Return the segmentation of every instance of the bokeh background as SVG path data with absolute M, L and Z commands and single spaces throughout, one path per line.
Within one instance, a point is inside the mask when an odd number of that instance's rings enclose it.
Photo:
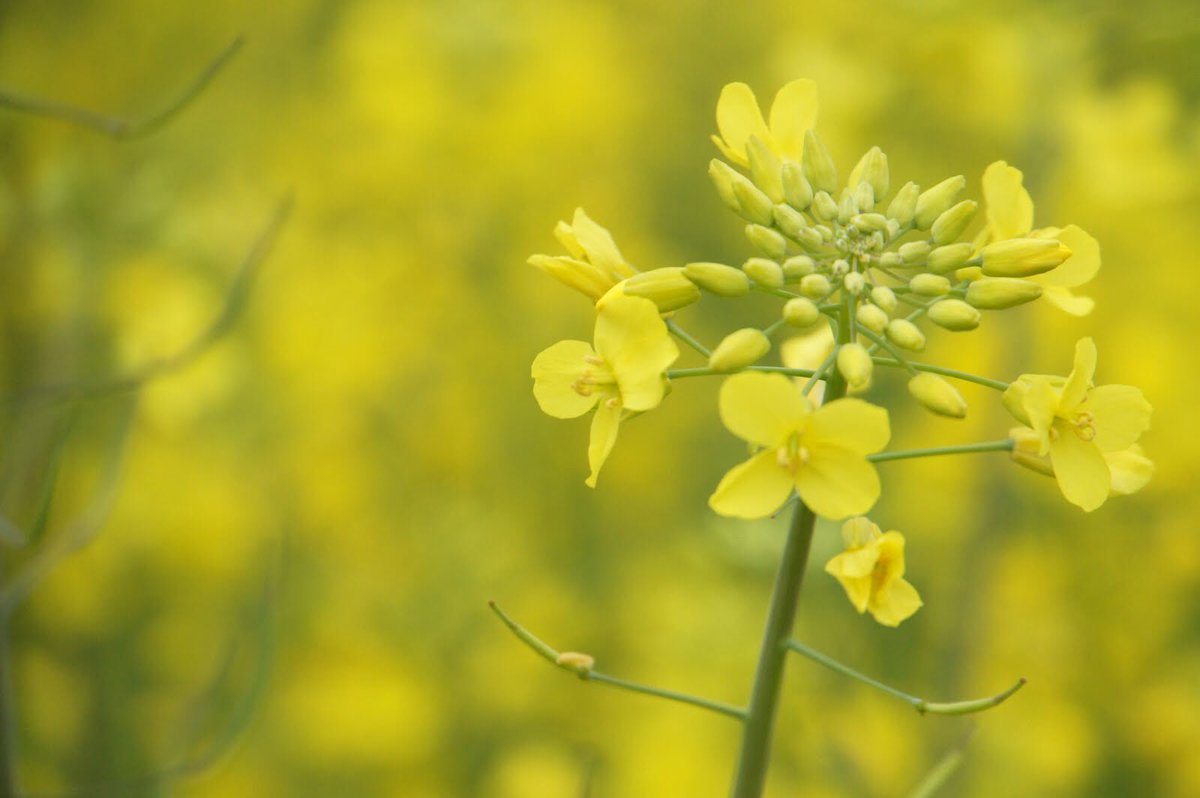
M 1078 223 L 1101 240 L 1105 267 L 1089 289 L 1099 308 L 1082 321 L 1040 305 L 989 317 L 976 333 L 935 337 L 928 358 L 998 377 L 1068 370 L 1075 339 L 1093 334 L 1101 350 L 1098 381 L 1139 384 L 1155 406 L 1154 429 L 1142 439 L 1159 469 L 1150 487 L 1086 516 L 1064 502 L 1051 482 L 989 455 L 881 466 L 886 495 L 872 516 L 909 537 L 909 574 L 927 605 L 896 631 L 856 615 L 820 566 L 839 546 L 835 527 L 820 527 L 797 627 L 800 639 L 898 687 L 938 701 L 994 693 L 1024 675 L 1030 684 L 1008 704 L 970 720 L 926 716 L 801 659 L 791 663 L 769 794 L 902 796 L 973 728 L 963 763 L 943 795 L 1200 795 L 1200 547 L 1194 407 L 1200 388 L 1194 341 L 1200 177 L 1200 18 L 1186 2 L 846 2 L 841 4 L 472 0 L 234 3 L 11 1 L 0 6 L 0 88 L 137 119 L 163 106 L 237 34 L 247 43 L 207 92 L 158 133 L 126 142 L 40 117 L 0 109 L 0 508 L 15 527 L 1 544 L 6 585 L 66 540 L 96 537 L 52 570 L 11 617 L 8 674 L 14 756 L 28 795 L 332 796 L 724 796 L 736 755 L 737 725 L 722 717 L 576 681 L 532 656 L 486 610 L 490 598 L 558 647 L 592 652 L 606 672 L 739 703 L 746 699 L 783 526 L 714 518 L 703 500 L 742 449 L 715 419 L 715 383 L 682 382 L 658 411 L 626 427 L 596 491 L 584 487 L 587 424 L 541 416 L 528 389 L 532 355 L 557 339 L 590 337 L 589 304 L 524 263 L 530 253 L 559 251 L 550 231 L 579 204 L 614 233 L 627 258 L 642 267 L 746 258 L 740 223 L 720 205 L 706 178 L 715 101 L 724 82 L 747 80 L 765 101 L 794 76 L 818 80 L 821 133 L 844 171 L 873 143 L 890 154 L 894 185 L 964 173 L 976 199 L 982 168 L 999 158 L 1024 168 L 1040 225 Z M 295 207 L 226 333 L 194 359 L 135 388 L 94 390 L 181 350 L 221 312 L 245 255 L 289 190 Z M 896 446 L 1000 438 L 1010 423 L 985 391 L 971 391 L 968 421 L 935 420 L 903 400 L 903 383 L 881 379 L 872 397 L 893 405 Z M 738 323 L 712 299 L 679 314 L 679 322 L 711 342 Z

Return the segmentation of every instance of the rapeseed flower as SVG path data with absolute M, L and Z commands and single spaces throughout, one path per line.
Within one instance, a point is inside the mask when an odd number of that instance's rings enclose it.
M 634 275 L 637 271 L 625 261 L 609 231 L 588 217 L 582 208 L 577 208 L 571 225 L 561 220 L 555 228 L 555 235 L 568 252 L 569 256 L 532 255 L 528 262 L 570 287 L 597 301 L 617 283 Z
M 805 133 L 815 126 L 818 106 L 816 85 L 812 80 L 798 79 L 787 84 L 778 91 L 769 112 L 769 122 L 765 121 L 753 91 L 747 84 L 739 82 L 727 84 L 723 89 L 718 100 L 716 118 L 720 135 L 713 135 L 712 139 L 720 151 L 731 161 L 745 168 L 749 163 L 747 146 L 751 137 L 757 137 L 776 157 L 789 159 L 799 164 L 802 158 Z
M 847 520 L 842 529 L 846 550 L 826 563 L 825 571 L 836 578 L 845 590 L 848 598 L 860 614 L 869 610 L 878 623 L 894 627 L 912 615 L 923 605 L 916 589 L 904 579 L 905 565 L 904 553 L 905 539 L 898 531 L 881 532 L 879 527 L 863 516 Z

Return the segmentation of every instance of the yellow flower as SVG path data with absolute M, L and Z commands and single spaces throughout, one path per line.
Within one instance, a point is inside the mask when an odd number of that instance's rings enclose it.
M 744 371 L 725 380 L 719 395 L 720 416 L 729 431 L 763 449 L 728 472 L 709 499 L 710 506 L 719 514 L 744 518 L 759 518 L 771 515 L 786 501 L 795 488 L 803 502 L 820 516 L 837 519 L 868 511 L 880 494 L 879 476 L 865 455 L 880 451 L 891 438 L 887 410 L 856 399 L 840 399 L 814 409 L 793 382 L 783 375 Z
M 664 371 L 679 357 L 679 350 L 671 339 L 654 303 L 640 297 L 618 296 L 606 302 L 597 314 L 593 346 L 578 340 L 561 341 L 542 351 L 531 364 L 535 398 L 544 413 L 559 418 L 575 418 L 595 408 L 588 452 L 591 472 L 585 483 L 594 488 L 601 467 L 613 448 L 623 414 L 642 412 L 656 407 L 663 399 L 666 384 Z
M 846 551 L 832 558 L 825 566 L 825 571 L 836 578 L 844 588 L 849 599 L 859 613 L 869 610 L 878 623 L 894 627 L 912 615 L 923 605 L 915 588 L 903 578 L 905 570 L 904 552 L 905 538 L 897 531 L 882 533 L 877 525 L 862 516 L 849 519 L 843 526 L 842 533 L 846 543 Z
M 1056 239 L 1071 250 L 1072 255 L 1053 270 L 1027 278 L 1044 286 L 1042 296 L 1065 312 L 1078 316 L 1088 315 L 1095 305 L 1092 299 L 1075 295 L 1072 290 L 1091 280 L 1100 268 L 1099 245 L 1093 237 L 1074 225 L 1033 229 L 1034 207 L 1029 194 L 1023 186 L 1023 172 L 1002 161 L 991 163 L 983 175 L 983 194 L 986 205 L 987 226 L 980 243 L 995 242 L 1016 238 Z
M 567 286 L 575 289 L 597 301 L 618 282 L 634 275 L 637 271 L 623 259 L 609 231 L 590 219 L 580 207 L 575 212 L 572 225 L 560 220 L 555 230 L 555 235 L 570 254 L 566 256 L 533 255 L 528 259 L 529 263 L 541 269 Z
M 802 156 L 805 132 L 814 127 L 817 114 L 816 84 L 810 80 L 801 79 L 790 82 L 779 90 L 769 111 L 769 124 L 764 120 L 754 93 L 748 85 L 739 82 L 728 84 L 723 88 L 717 104 L 716 119 L 720 135 L 712 136 L 714 143 L 729 160 L 745 168 L 749 163 L 746 147 L 751 136 L 758 137 L 776 157 L 785 157 L 799 163 Z
M 1017 419 L 1031 427 L 1037 441 L 1039 455 L 1048 455 L 1058 484 L 1067 500 L 1089 512 L 1099 507 L 1111 492 L 1128 493 L 1138 489 L 1149 479 L 1153 466 L 1134 445 L 1140 436 L 1149 426 L 1152 409 L 1138 388 L 1122 385 L 1092 386 L 1097 357 L 1096 346 L 1090 337 L 1077 342 L 1073 370 L 1067 378 L 1048 375 L 1023 375 L 1012 383 L 1004 395 L 1004 403 Z

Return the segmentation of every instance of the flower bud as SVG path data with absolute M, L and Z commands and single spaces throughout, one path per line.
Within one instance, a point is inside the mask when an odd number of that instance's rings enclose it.
M 734 178 L 743 177 L 724 162 L 718 159 L 711 159 L 708 172 L 722 202 L 729 208 L 740 215 L 742 211 L 741 206 L 733 190 Z
M 836 218 L 839 210 L 838 205 L 833 199 L 828 192 L 821 190 L 814 195 L 811 205 L 811 211 L 816 219 L 820 221 L 830 221 Z
M 945 211 L 936 218 L 931 228 L 931 237 L 936 245 L 945 245 L 957 240 L 974 217 L 978 207 L 978 203 L 972 200 L 964 200 Z
M 964 176 L 960 175 L 945 180 L 921 193 L 917 200 L 915 217 L 916 227 L 923 230 L 929 229 L 936 219 L 952 205 L 956 197 L 966 185 L 966 180 Z
M 795 282 L 807 275 L 814 273 L 816 269 L 816 265 L 813 259 L 806 255 L 796 255 L 785 260 L 782 264 L 782 268 L 785 282 Z
M 978 327 L 981 317 L 980 311 L 960 299 L 944 299 L 931 305 L 928 310 L 927 315 L 932 322 L 948 330 L 955 331 L 968 331 Z
M 783 202 L 784 196 L 781 177 L 782 164 L 779 159 L 760 138 L 751 135 L 745 144 L 749 164 L 750 178 L 755 185 L 775 203 Z
M 884 269 L 894 269 L 902 265 L 902 258 L 898 252 L 889 251 L 880 254 L 878 265 Z
M 799 244 L 807 250 L 813 252 L 819 251 L 822 248 L 824 241 L 820 231 L 815 227 L 810 226 L 798 234 L 795 239 Z
M 859 325 L 876 333 L 882 333 L 888 324 L 889 318 L 888 314 L 884 310 L 873 304 L 864 303 L 858 305 L 856 312 L 856 320 Z
M 816 300 L 822 299 L 829 295 L 832 289 L 829 279 L 823 274 L 816 273 L 808 275 L 802 278 L 799 288 L 801 294 L 811 299 Z
M 773 221 L 773 204 L 768 196 L 742 175 L 735 173 L 735 178 L 732 183 L 732 191 L 739 205 L 739 215 L 748 221 L 763 225 L 770 225 Z
M 971 258 L 973 253 L 973 245 L 963 242 L 937 247 L 930 252 L 925 264 L 933 273 L 944 274 L 959 268 Z
M 796 240 L 809 225 L 803 214 L 789 205 L 783 204 L 777 204 L 773 210 L 774 221 L 778 228 L 787 236 Z
M 798 328 L 807 328 L 816 323 L 820 316 L 820 312 L 814 302 L 804 297 L 791 298 L 783 307 L 783 317 L 789 325 Z
M 931 251 L 931 245 L 926 241 L 913 241 L 901 245 L 898 250 L 900 256 L 904 264 L 911 266 L 923 263 Z
M 823 190 L 830 193 L 836 190 L 838 184 L 836 167 L 825 146 L 813 130 L 806 130 L 803 147 L 802 164 L 804 175 L 815 190 Z
M 748 293 L 750 287 L 747 274 L 741 270 L 723 264 L 707 262 L 688 263 L 684 268 L 684 275 L 699 287 L 716 295 L 728 297 L 740 297 Z
M 900 347 L 913 351 L 919 351 L 925 348 L 926 338 L 916 325 L 905 319 L 893 319 L 887 324 L 886 331 L 887 337 Z
M 982 270 L 985 275 L 999 277 L 1026 277 L 1046 272 L 1058 266 L 1071 256 L 1071 250 L 1056 239 L 1015 238 L 996 242 L 986 246 L 980 251 L 983 261 Z
M 887 208 L 886 215 L 897 222 L 902 227 L 908 226 L 914 219 L 918 200 L 920 193 L 919 187 L 914 182 L 907 182 L 897 193 Z
M 841 345 L 838 350 L 836 361 L 838 370 L 845 380 L 849 391 L 856 392 L 865 390 L 870 386 L 873 369 L 873 363 L 870 355 L 862 345 L 856 342 L 852 342 Z
M 856 228 L 865 233 L 885 231 L 889 220 L 884 215 L 877 213 L 862 213 L 853 217 L 850 221 Z
M 802 165 L 793 161 L 784 161 L 782 169 L 782 183 L 785 200 L 788 204 L 799 210 L 804 210 L 811 204 L 814 192 L 811 185 L 804 176 Z
M 594 657 L 585 653 L 568 651 L 558 653 L 555 663 L 560 666 L 574 671 L 581 676 L 585 676 L 593 670 L 595 662 Z
M 848 183 L 855 186 L 865 182 L 871 186 L 874 198 L 883 198 L 889 191 L 889 171 L 887 155 L 876 145 L 866 152 L 851 172 Z
M 830 267 L 831 274 L 835 277 L 840 277 L 850 273 L 850 266 L 847 260 L 840 258 L 832 263 Z
M 782 259 L 787 254 L 787 242 L 783 235 L 774 229 L 758 224 L 751 224 L 746 226 L 745 233 L 749 241 L 762 252 L 770 257 Z
M 873 288 L 870 295 L 872 301 L 889 315 L 893 314 L 896 310 L 897 306 L 897 300 L 895 294 L 892 289 L 886 286 L 878 286 Z
M 874 190 L 869 183 L 861 182 L 856 185 L 853 193 L 855 202 L 860 212 L 864 213 L 872 211 L 875 206 L 875 195 Z
M 944 276 L 926 273 L 921 273 L 910 279 L 909 286 L 913 292 L 923 296 L 942 296 L 949 292 L 951 288 L 950 281 Z
M 744 262 L 742 269 L 749 277 L 762 286 L 770 288 L 781 288 L 784 283 L 783 271 L 777 262 L 763 258 L 753 257 Z
M 837 218 L 839 223 L 843 225 L 849 224 L 851 218 L 858 215 L 860 210 L 855 195 L 848 190 L 843 189 L 838 205 L 838 213 Z
M 761 330 L 754 328 L 743 328 L 726 336 L 713 351 L 708 362 L 709 368 L 718 372 L 728 372 L 741 369 L 758 361 L 770 350 L 770 340 Z
M 842 280 L 842 284 L 845 291 L 854 296 L 860 295 L 864 287 L 865 282 L 862 274 L 858 272 L 850 272 L 845 275 Z
M 563 256 L 534 255 L 529 258 L 527 262 L 545 272 L 563 284 L 584 294 L 596 301 L 616 284 L 614 279 L 592 264 L 585 261 Z
M 967 403 L 957 389 L 946 380 L 932 373 L 922 372 L 910 379 L 907 384 L 910 394 L 929 410 L 940 415 L 956 418 L 964 418 L 967 411 Z
M 983 277 L 971 283 L 967 289 L 966 302 L 977 308 L 990 310 L 1010 308 L 1034 300 L 1042 294 L 1042 287 L 1038 284 L 1030 281 L 1014 278 L 992 277 Z
M 685 275 L 683 267 L 664 267 L 640 273 L 628 278 L 619 284 L 624 294 L 649 299 L 655 303 L 661 313 L 669 312 L 689 305 L 699 300 L 700 296 L 699 288 Z

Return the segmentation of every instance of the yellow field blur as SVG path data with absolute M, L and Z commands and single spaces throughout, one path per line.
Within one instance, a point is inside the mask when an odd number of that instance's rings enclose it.
M 933 336 L 925 358 L 1007 380 L 1022 372 L 1066 373 L 1076 339 L 1091 334 L 1100 349 L 1097 382 L 1139 385 L 1156 410 L 1142 443 L 1158 467 L 1150 486 L 1087 515 L 1064 502 L 1053 483 L 992 454 L 881 465 L 880 522 L 908 536 L 908 573 L 926 606 L 897 630 L 858 615 L 820 566 L 842 546 L 834 524 L 820 525 L 796 625 L 800 639 L 877 678 L 933 701 L 981 696 L 1030 680 L 1008 703 L 970 719 L 927 716 L 798 657 L 789 664 L 768 795 L 903 796 L 972 729 L 963 764 L 940 794 L 972 796 L 1200 796 L 1200 451 L 1191 409 L 1200 387 L 1192 328 L 1200 301 L 1200 17 L 1186 2 L 848 2 L 839 4 L 478 0 L 46 3 L 18 0 L 0 7 L 0 89 L 138 120 L 165 106 L 237 35 L 246 41 L 209 87 L 159 131 L 122 141 L 60 120 L 0 107 L 0 512 L 37 540 L 0 542 L 5 581 L 100 514 L 96 538 L 52 570 L 10 620 L 15 757 L 27 795 L 703 798 L 726 795 L 739 744 L 737 723 L 699 710 L 580 682 L 536 659 L 487 610 L 491 599 L 558 648 L 589 652 L 605 672 L 740 705 L 748 695 L 784 524 L 718 518 L 704 500 L 745 448 L 716 419 L 716 382 L 677 384 L 667 405 L 625 427 L 595 491 L 585 487 L 587 423 L 545 417 L 531 396 L 530 361 L 557 339 L 591 337 L 591 306 L 525 262 L 532 253 L 560 251 L 551 231 L 579 205 L 613 233 L 624 255 L 641 267 L 745 260 L 744 223 L 723 207 L 706 173 L 720 87 L 741 79 L 767 98 L 793 77 L 818 81 L 821 136 L 844 171 L 874 144 L 887 151 L 896 184 L 964 174 L 976 200 L 983 168 L 1000 158 L 1022 168 L 1042 226 L 1076 223 L 1100 240 L 1104 267 L 1086 290 L 1098 308 L 1080 320 L 1042 303 L 990 317 L 975 333 Z M 219 314 L 247 254 L 286 196 L 294 203 L 230 328 L 199 356 L 136 389 L 91 393 L 43 388 L 100 385 L 179 353 Z M 966 386 L 972 414 L 958 423 L 894 403 L 894 445 L 903 448 L 1003 438 L 1012 420 L 984 389 Z M 685 308 L 680 321 L 713 342 L 740 323 Z M 882 376 L 872 397 L 903 398 L 902 382 Z

